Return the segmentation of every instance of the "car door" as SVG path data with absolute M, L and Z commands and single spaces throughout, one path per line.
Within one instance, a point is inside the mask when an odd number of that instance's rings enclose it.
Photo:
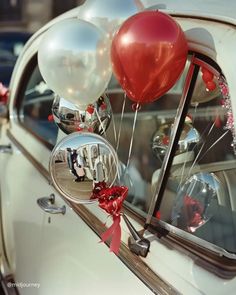
M 66 203 L 58 194 L 51 185 L 48 167 L 51 150 L 56 142 L 58 129 L 50 119 L 51 107 L 53 100 L 53 94 L 46 86 L 38 70 L 36 53 L 38 40 L 35 40 L 24 52 L 15 69 L 11 83 L 10 108 L 10 122 L 2 126 L 1 144 L 10 146 L 0 157 L 2 169 L 0 173 L 1 181 L 2 216 L 3 226 L 3 232 L 9 269 L 13 276 L 20 294 L 90 294 L 94 293 L 103 294 L 110 294 L 111 290 L 115 294 L 125 293 L 148 294 L 152 293 L 150 289 L 122 263 L 118 257 L 110 253 L 107 247 L 99 243 L 100 239 L 96 233 L 84 222 L 87 209 L 78 205 L 76 211 L 73 204 Z M 47 206 L 51 204 L 58 209 L 62 209 L 60 214 L 54 215 L 45 212 L 45 201 Z M 56 200 L 52 202 L 52 193 Z M 99 221 L 94 217 L 94 224 Z M 97 209 L 95 205 L 94 209 L 95 215 Z M 117 288 L 113 287 L 117 284 Z
M 17 116 L 22 118 L 18 121 L 11 122 L 11 127 L 7 124 L 2 127 L 1 142 L 6 144 L 10 147 L 1 154 L 1 166 L 5 168 L 1 170 L 1 191 L 2 211 L 3 233 L 5 242 L 5 246 L 9 263 L 10 269 L 14 276 L 16 282 L 34 282 L 37 277 L 40 247 L 42 247 L 41 238 L 41 233 L 44 215 L 42 211 L 38 210 L 37 201 L 37 197 L 50 195 L 52 190 L 45 175 L 45 168 L 40 172 L 35 168 L 36 162 L 33 158 L 36 154 L 40 155 L 39 150 L 41 151 L 44 159 L 48 159 L 51 151 L 46 147 L 55 143 L 57 132 L 57 127 L 51 133 L 47 132 L 48 128 L 48 120 L 44 118 L 42 113 L 37 112 L 37 108 L 43 108 L 52 102 L 52 91 L 44 92 L 36 90 L 42 79 L 37 70 L 30 74 L 23 82 L 26 87 L 24 92 L 18 94 L 22 99 L 21 112 L 17 110 Z M 28 67 L 27 71 L 31 71 Z M 25 73 L 25 69 L 21 70 Z

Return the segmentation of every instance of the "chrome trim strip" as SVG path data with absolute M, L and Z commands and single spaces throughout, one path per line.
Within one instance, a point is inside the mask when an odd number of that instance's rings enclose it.
M 222 73 L 218 73 L 220 72 L 211 65 L 205 61 L 201 59 L 198 57 L 194 57 L 192 62 L 195 64 L 201 66 L 199 67 L 203 67 L 209 70 L 210 71 L 218 78 Z
M 215 245 L 189 233 L 172 225 L 160 220 L 156 220 L 155 218 L 152 218 L 151 223 L 153 226 L 158 225 L 172 233 L 186 240 L 191 242 L 204 249 L 212 251 L 216 255 L 220 257 L 222 257 L 223 256 L 233 260 L 236 260 L 236 254 L 228 252 L 225 249 Z
M 160 278 L 156 273 L 152 271 L 146 263 L 138 256 L 132 253 L 128 248 L 125 243 L 122 242 L 119 253 L 118 258 L 155 294 L 164 295 L 173 295 L 180 294 L 179 292 Z M 60 196 L 66 203 L 76 214 L 80 216 L 85 223 L 100 237 L 104 230 L 104 224 L 85 207 L 84 205 L 76 204 L 67 200 L 61 194 Z M 9 138 L 33 165 L 45 178 L 51 185 L 51 179 L 49 173 L 19 142 L 13 135 L 9 129 L 6 134 Z M 106 245 L 110 245 L 107 242 Z

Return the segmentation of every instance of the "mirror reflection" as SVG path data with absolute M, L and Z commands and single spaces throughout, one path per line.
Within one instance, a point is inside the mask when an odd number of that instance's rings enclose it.
M 213 215 L 212 211 L 215 200 L 216 202 L 217 195 L 220 192 L 221 186 L 220 182 L 214 173 L 197 173 L 186 180 L 186 181 L 178 192 L 176 198 L 172 212 L 172 224 L 182 229 L 186 230 L 190 232 L 195 232 L 198 228 L 206 223 Z
M 67 134 L 78 131 L 92 132 L 100 135 L 104 134 L 108 127 L 110 123 L 112 114 L 111 107 L 108 99 L 104 94 L 94 103 L 88 105 L 86 109 L 83 109 L 76 105 L 58 96 L 55 97 L 52 107 L 52 111 L 53 117 L 55 122 L 61 130 Z
M 63 194 L 63 196 L 77 203 L 92 202 L 90 199 L 93 188 L 95 183 L 104 181 L 106 184 L 111 185 L 115 182 L 117 175 L 117 167 L 118 161 L 117 156 L 112 146 L 103 138 L 98 135 L 91 133 L 73 133 L 62 140 L 53 151 L 50 161 L 50 170 L 53 183 L 59 192 Z

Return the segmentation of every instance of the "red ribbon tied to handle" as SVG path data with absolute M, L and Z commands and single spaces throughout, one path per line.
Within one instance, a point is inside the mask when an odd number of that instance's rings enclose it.
M 121 240 L 121 233 L 120 220 L 122 204 L 127 196 L 128 192 L 128 188 L 124 186 L 117 186 L 107 187 L 107 184 L 104 182 L 100 182 L 95 184 L 91 198 L 92 199 L 98 199 L 99 207 L 106 211 L 106 212 L 112 216 L 113 220 L 112 224 L 101 236 L 101 241 L 104 242 L 111 238 L 110 251 L 118 254 L 120 246 Z

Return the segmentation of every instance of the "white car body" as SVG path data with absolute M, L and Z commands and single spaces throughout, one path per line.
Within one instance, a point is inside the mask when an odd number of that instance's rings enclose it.
M 102 225 L 106 220 L 107 216 L 96 204 L 88 205 L 77 205 L 67 201 L 51 186 L 48 168 L 51 151 L 19 123 L 16 100 L 21 82 L 21 78 L 31 58 L 35 55 L 44 32 L 53 24 L 63 18 L 76 17 L 80 9 L 79 7 L 49 23 L 31 38 L 16 65 L 10 85 L 9 111 L 10 119 L 1 126 L 1 145 L 11 144 L 13 153 L 0 153 L 0 187 L 2 226 L 1 269 L 3 277 L 12 274 L 20 294 L 32 294 L 45 295 L 56 294 L 60 295 L 71 294 L 153 294 L 234 294 L 236 287 L 236 277 L 229 279 L 221 278 L 197 263 L 197 258 L 179 245 L 165 243 L 154 234 L 147 231 L 145 236 L 151 240 L 151 248 L 146 258 L 138 257 L 128 249 L 128 238 L 130 234 L 125 224 L 122 222 L 122 245 L 119 255 L 115 256 L 100 240 L 99 236 L 104 229 Z M 161 11 L 171 14 L 181 26 L 187 38 L 190 51 L 198 52 L 211 58 L 220 66 L 224 73 L 228 83 L 232 100 L 232 109 L 236 115 L 236 85 L 235 80 L 236 58 L 235 54 L 236 40 L 236 5 L 234 1 L 166 1 L 162 4 L 155 0 L 149 1 L 142 1 L 147 10 L 159 5 Z M 57 207 L 66 206 L 66 215 L 50 215 L 42 211 L 37 205 L 37 199 L 47 196 L 52 194 L 56 195 L 56 203 Z M 137 230 L 142 230 L 143 226 L 130 215 L 128 210 L 127 214 Z M 58 132 L 58 140 L 65 136 L 62 132 Z M 26 287 L 22 284 L 32 284 Z M 38 288 L 34 284 L 40 284 Z

